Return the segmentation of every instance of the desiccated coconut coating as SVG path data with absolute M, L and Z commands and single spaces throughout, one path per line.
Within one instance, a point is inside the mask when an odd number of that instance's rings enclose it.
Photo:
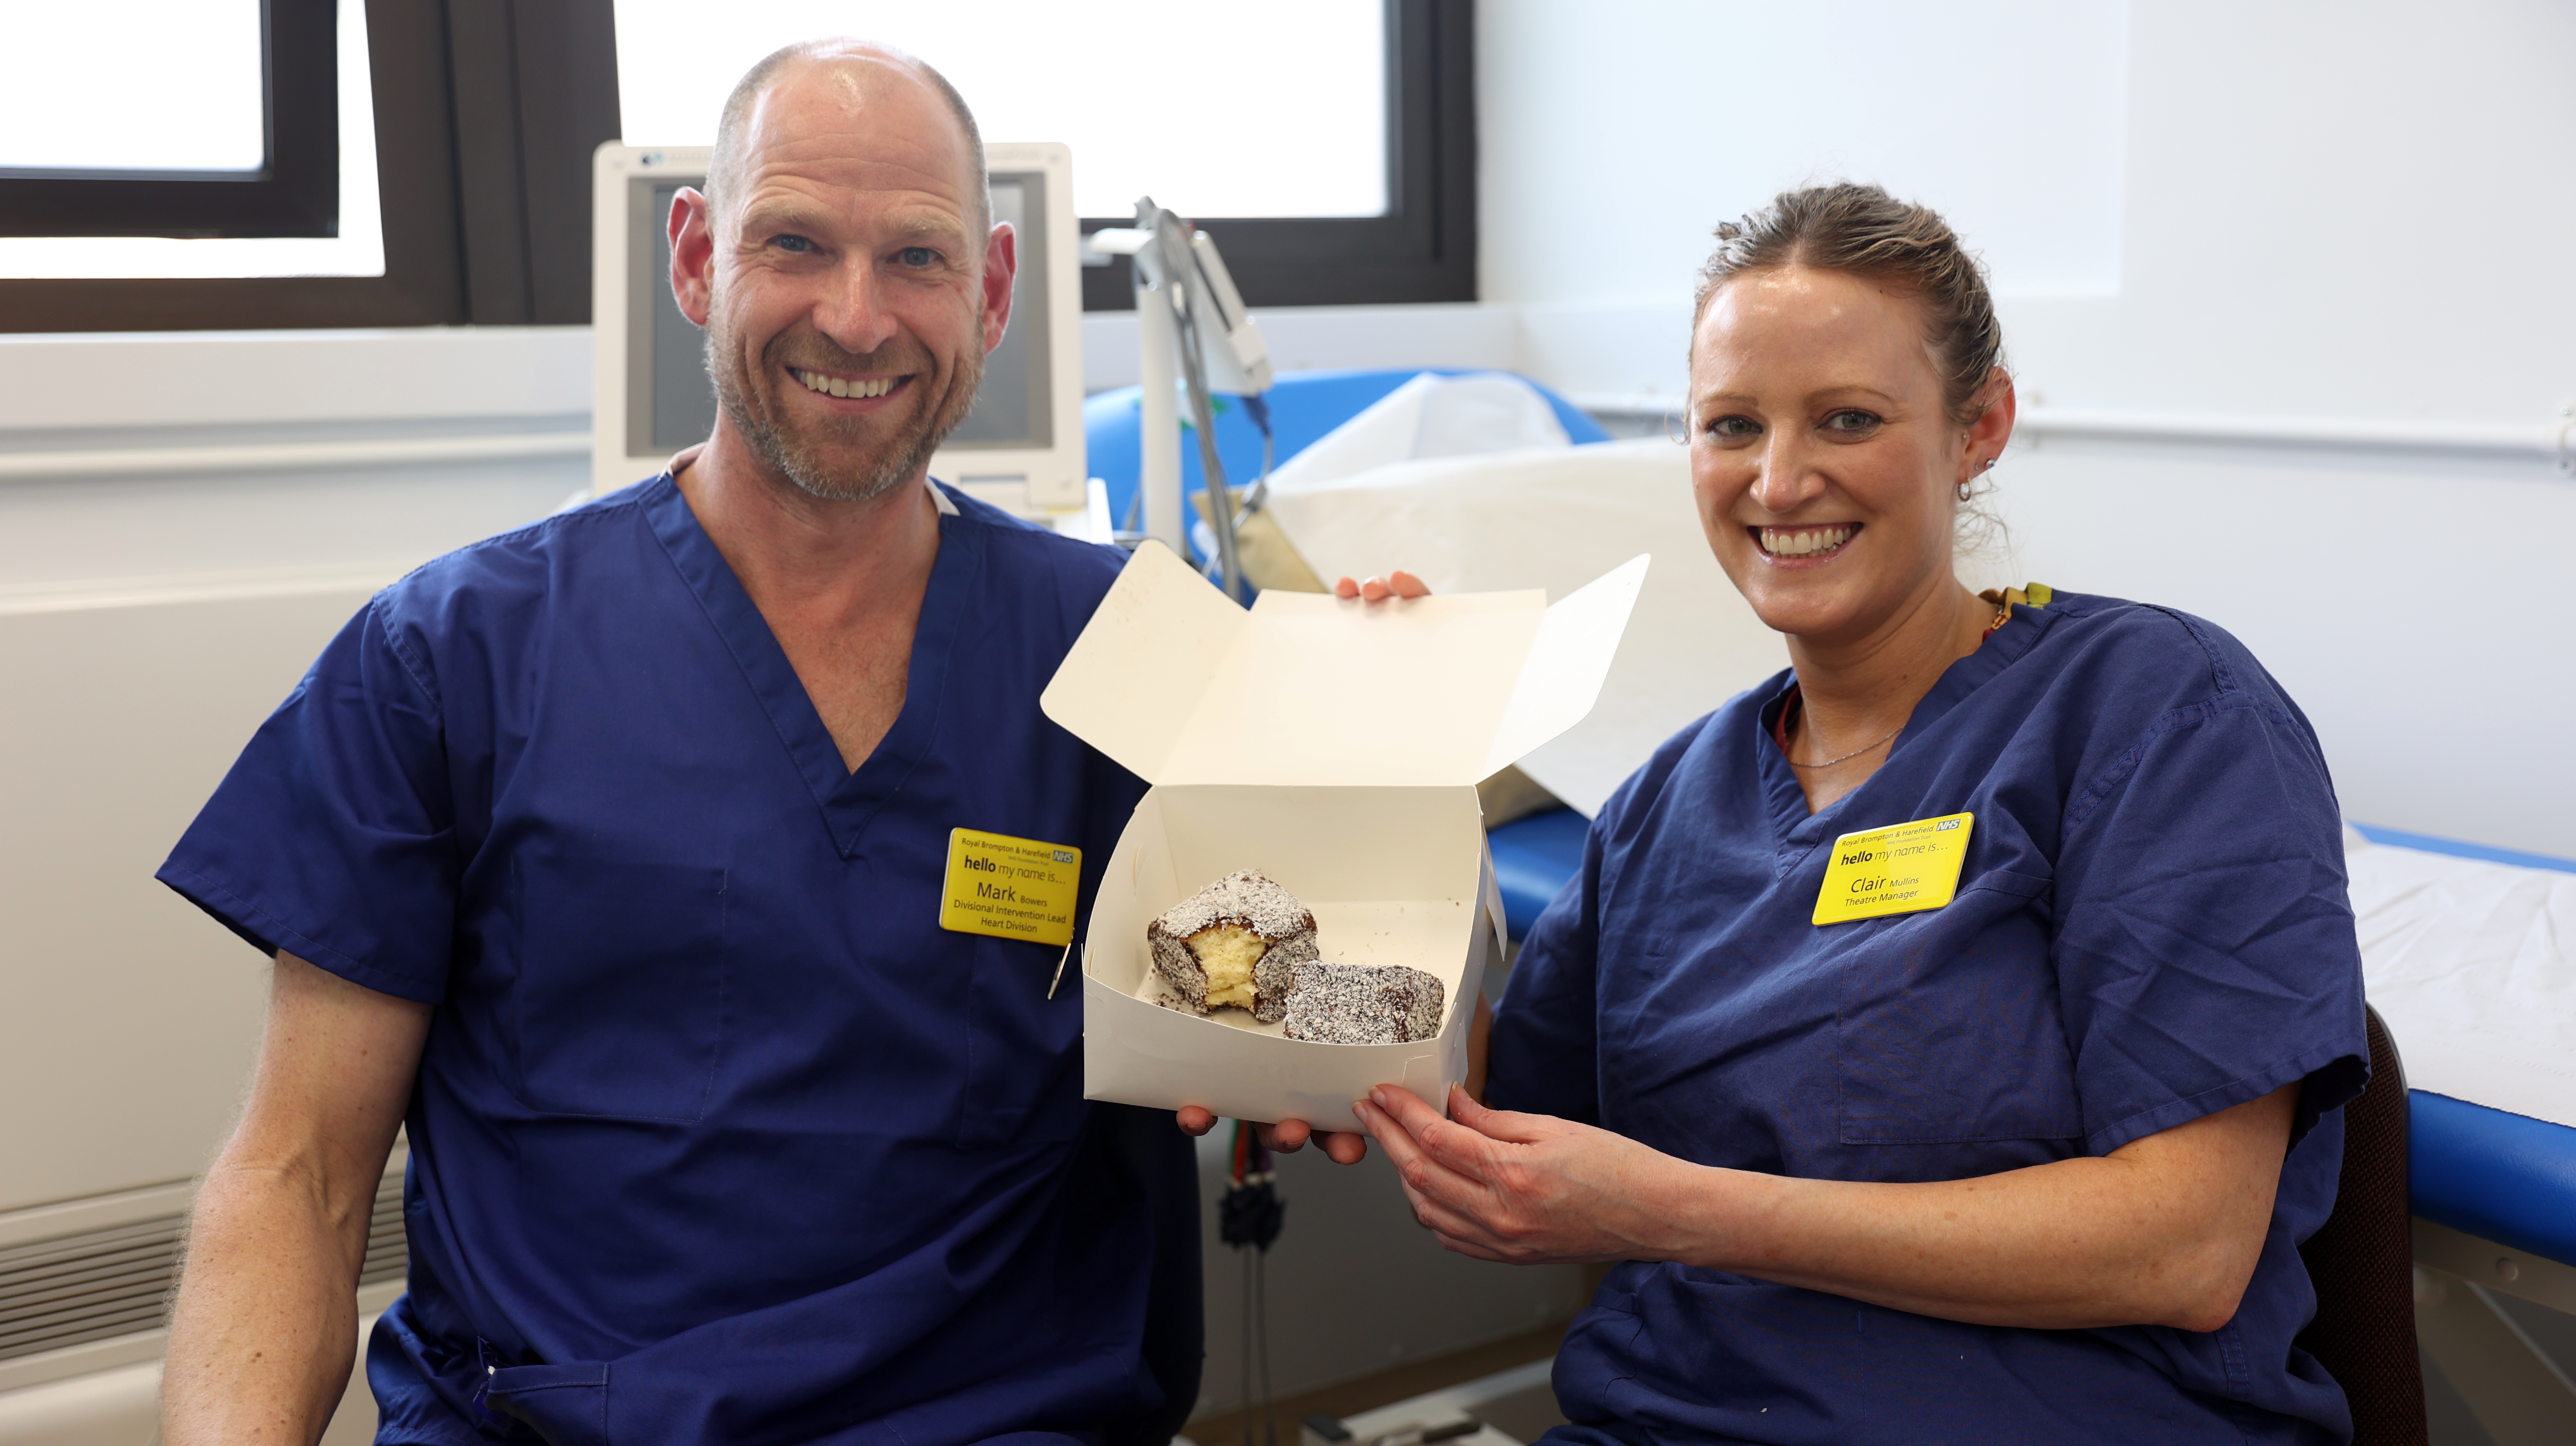
M 1214 882 L 1150 922 L 1146 931 L 1154 967 L 1196 1014 L 1205 1015 L 1211 1011 L 1209 974 L 1191 941 L 1217 956 L 1240 953 L 1245 932 L 1268 944 L 1249 970 L 1250 1010 L 1260 1023 L 1277 1023 L 1285 1012 L 1297 964 L 1317 958 L 1314 915 L 1286 889 L 1254 870 L 1241 870 Z M 1217 1004 L 1243 1004 L 1238 991 L 1220 988 Z
M 1444 989 L 1436 976 L 1401 965 L 1373 966 L 1328 963 L 1316 960 L 1297 965 L 1283 1032 L 1289 1039 L 1346 1044 L 1403 1043 L 1434 1038 L 1440 1029 Z

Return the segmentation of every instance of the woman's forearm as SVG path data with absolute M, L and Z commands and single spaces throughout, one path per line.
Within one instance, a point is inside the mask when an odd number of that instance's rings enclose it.
M 1787 1178 L 1673 1163 L 1650 1189 L 1649 1212 L 1672 1222 L 1672 1237 L 1655 1252 L 1668 1259 L 1840 1294 L 1904 1310 L 1985 1324 L 2055 1329 L 2156 1323 L 2205 1332 L 2230 1320 L 2250 1277 L 2267 1228 L 2297 1086 L 2124 1146 L 2107 1157 L 2080 1157 L 1963 1181 L 1887 1184 Z

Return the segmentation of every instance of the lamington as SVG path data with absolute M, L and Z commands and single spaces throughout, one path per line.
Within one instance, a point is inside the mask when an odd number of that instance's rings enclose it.
M 1283 887 L 1255 870 L 1240 870 L 1212 883 L 1151 922 L 1146 932 L 1155 970 L 1192 1011 L 1203 1016 L 1220 1007 L 1246 1008 L 1260 1023 L 1278 1023 L 1287 1010 L 1297 967 L 1318 957 L 1313 913 Z
M 1405 1043 L 1433 1038 L 1439 1032 L 1445 991 L 1439 979 L 1423 971 L 1400 965 L 1368 966 L 1310 960 L 1296 965 L 1283 1032 L 1289 1039 L 1342 1044 Z

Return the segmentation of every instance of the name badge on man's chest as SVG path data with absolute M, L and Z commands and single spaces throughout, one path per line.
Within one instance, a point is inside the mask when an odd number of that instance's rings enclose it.
M 954 828 L 951 835 L 939 921 L 942 929 L 1061 946 L 1072 941 L 1081 869 L 1080 849 L 964 828 Z
M 1812 922 L 1818 926 L 1943 907 L 1952 901 L 1973 825 L 1973 814 L 1960 813 L 1842 835 L 1833 844 Z

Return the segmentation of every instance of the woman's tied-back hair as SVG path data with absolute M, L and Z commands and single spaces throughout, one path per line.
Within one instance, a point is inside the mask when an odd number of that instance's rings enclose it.
M 1981 263 L 1965 250 L 1948 224 L 1930 208 L 1895 200 L 1880 186 L 1842 182 L 1780 193 L 1769 206 L 1714 228 L 1719 243 L 1700 271 L 1694 299 L 1694 324 L 1712 296 L 1741 273 L 1798 266 L 1841 272 L 1876 280 L 1916 299 L 1924 317 L 1926 341 L 1942 381 L 1945 411 L 1962 428 L 1977 420 L 1980 397 L 2002 359 L 2001 335 Z

